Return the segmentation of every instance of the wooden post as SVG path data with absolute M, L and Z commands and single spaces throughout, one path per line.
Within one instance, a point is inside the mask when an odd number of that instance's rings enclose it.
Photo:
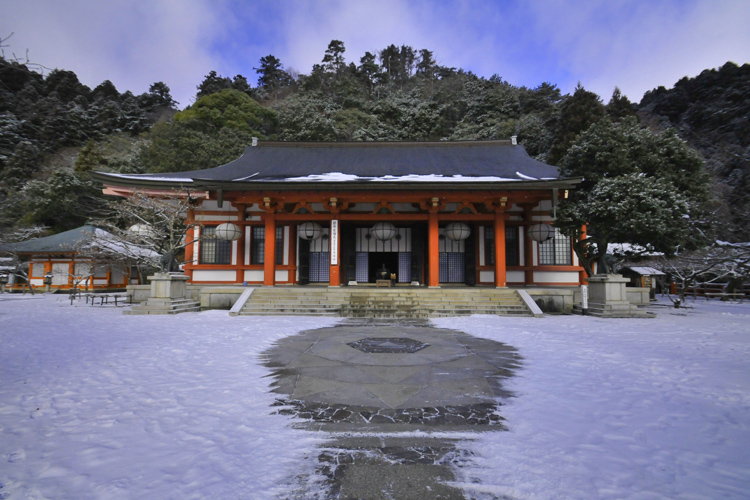
M 195 246 L 195 212 L 193 208 L 189 208 L 187 214 L 187 223 L 189 227 L 186 232 L 185 261 L 185 269 L 184 273 L 192 283 L 194 259 L 195 260 L 194 254 Z M 139 275 L 138 281 L 140 284 L 141 280 Z
M 265 238 L 264 261 L 264 286 L 274 286 L 275 282 L 275 244 L 276 240 L 275 235 L 276 224 L 275 213 L 269 211 L 264 215 L 265 221 Z
M 439 232 L 438 215 L 436 211 L 430 211 L 428 218 L 428 266 L 429 270 L 428 287 L 433 288 L 439 287 Z
M 505 288 L 507 284 L 506 270 L 505 233 L 505 201 L 503 199 L 496 207 L 494 224 L 495 236 L 495 286 L 498 288 Z
M 524 250 L 525 284 L 530 285 L 534 283 L 533 256 L 533 247 L 534 241 L 528 237 L 530 227 L 533 225 L 533 218 L 532 213 L 534 206 L 533 204 L 526 204 L 523 206 L 524 212 L 524 235 L 523 239 L 524 245 Z
M 587 283 L 588 277 L 585 270 L 584 271 L 583 267 L 580 261 L 578 264 L 581 268 L 579 272 L 579 284 L 583 285 Z M 587 236 L 586 228 L 588 227 L 584 224 L 581 228 L 581 234 L 580 236 L 581 240 L 585 239 Z M 577 260 L 577 256 L 573 250 L 573 255 Z
M 246 229 L 244 224 L 245 218 L 245 210 L 246 208 L 244 204 L 238 204 L 236 207 L 238 212 L 237 221 L 237 225 L 241 231 L 241 237 L 236 242 L 236 260 L 235 264 L 236 268 L 236 277 L 235 279 L 237 283 L 244 283 L 244 269 L 245 243 Z
M 339 220 L 333 219 L 330 224 L 329 237 L 329 253 L 330 257 L 329 270 L 329 286 L 336 287 L 340 287 L 340 239 L 340 227 Z
M 289 238 L 287 243 L 289 251 L 288 256 L 289 271 L 288 272 L 288 279 L 290 283 L 296 283 L 297 259 L 297 225 L 292 223 L 289 227 Z

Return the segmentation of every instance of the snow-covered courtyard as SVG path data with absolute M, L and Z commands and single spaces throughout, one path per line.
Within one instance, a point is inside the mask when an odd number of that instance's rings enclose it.
M 0 499 L 246 499 L 283 497 L 293 486 L 294 476 L 315 470 L 318 447 L 330 439 L 326 433 L 291 428 L 292 418 L 273 414 L 269 371 L 258 357 L 277 340 L 300 331 L 332 325 L 337 319 L 289 317 L 229 317 L 226 310 L 168 316 L 124 316 L 120 307 L 72 306 L 65 295 L 27 296 L 0 294 Z M 750 497 L 750 305 L 700 300 L 683 310 L 659 308 L 657 319 L 601 319 L 573 316 L 548 316 L 542 319 L 483 316 L 436 319 L 433 324 L 513 345 L 523 358 L 523 366 L 507 385 L 516 395 L 500 408 L 509 432 L 487 432 L 465 437 L 464 447 L 473 453 L 471 464 L 456 471 L 467 497 L 523 499 L 706 499 Z

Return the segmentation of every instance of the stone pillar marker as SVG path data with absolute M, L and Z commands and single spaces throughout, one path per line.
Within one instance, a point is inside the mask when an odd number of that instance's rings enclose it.
M 156 273 L 148 278 L 151 282 L 151 295 L 145 303 L 134 307 L 128 311 L 124 311 L 124 314 L 134 315 L 151 314 L 173 314 L 181 312 L 196 311 L 200 311 L 200 304 L 191 300 L 186 297 L 186 283 L 189 277 L 181 273 Z
M 588 314 L 593 316 L 608 317 L 654 317 L 651 313 L 639 308 L 628 301 L 627 296 L 626 285 L 630 280 L 618 274 L 611 274 L 609 275 L 595 275 L 588 278 L 588 288 L 589 292 L 588 307 Z

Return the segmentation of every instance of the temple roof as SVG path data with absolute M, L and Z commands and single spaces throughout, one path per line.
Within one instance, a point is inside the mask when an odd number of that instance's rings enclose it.
M 87 224 L 78 228 L 48 236 L 0 246 L 0 251 L 19 253 L 76 253 L 88 248 L 95 246 L 106 249 L 114 253 L 134 257 L 158 257 L 157 253 L 136 245 L 116 240 L 111 233 Z
M 315 143 L 273 142 L 261 142 L 256 146 L 247 146 L 240 157 L 224 165 L 208 169 L 183 172 L 152 174 L 114 174 L 96 173 L 96 178 L 107 184 L 141 186 L 145 184 L 171 186 L 178 185 L 235 185 L 244 184 L 244 189 L 252 189 L 252 184 L 302 183 L 371 184 L 376 182 L 399 183 L 438 183 L 442 184 L 477 182 L 504 183 L 557 180 L 561 178 L 557 168 L 532 159 L 522 146 L 499 140 L 494 141 L 396 142 L 319 142 Z

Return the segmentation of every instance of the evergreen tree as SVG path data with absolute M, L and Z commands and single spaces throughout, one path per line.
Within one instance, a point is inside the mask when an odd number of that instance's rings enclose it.
M 611 120 L 616 122 L 628 117 L 638 117 L 633 105 L 626 96 L 623 96 L 619 88 L 615 87 L 613 94 L 609 102 L 606 106 L 606 111 Z
M 328 46 L 322 61 L 326 71 L 337 74 L 341 72 L 346 67 L 343 55 L 345 51 L 345 47 L 343 42 L 338 40 L 332 40 Z
M 426 49 L 421 49 L 419 52 L 419 60 L 416 66 L 416 74 L 421 77 L 428 79 L 432 79 L 435 77 L 436 63 L 433 57 L 433 52 Z
M 659 135 L 639 126 L 637 120 L 631 117 L 615 124 L 606 119 L 596 122 L 575 140 L 561 162 L 561 175 L 568 177 L 584 177 L 583 181 L 561 205 L 557 212 L 556 225 L 575 238 L 576 253 L 590 275 L 592 261 L 599 260 L 599 273 L 607 273 L 608 267 L 604 259 L 609 243 L 630 243 L 668 254 L 678 247 L 699 246 L 710 230 L 710 224 L 703 224 L 703 208 L 708 198 L 709 177 L 704 170 L 701 157 L 671 132 Z M 581 228 L 586 225 L 588 238 L 581 239 Z
M 598 96 L 594 93 L 585 90 L 579 82 L 573 95 L 564 99 L 560 107 L 555 140 L 548 157 L 549 162 L 554 165 L 558 164 L 576 138 L 594 123 L 606 116 L 605 108 Z
M 270 54 L 260 59 L 260 67 L 254 69 L 258 75 L 258 85 L 264 88 L 269 94 L 273 94 L 275 98 L 279 98 L 279 90 L 283 87 L 291 85 L 292 79 L 290 75 L 285 71 L 279 59 Z
M 199 99 L 206 96 L 223 90 L 232 88 L 232 80 L 227 77 L 223 77 L 217 74 L 217 72 L 212 70 L 197 87 L 198 91 L 195 99 Z

